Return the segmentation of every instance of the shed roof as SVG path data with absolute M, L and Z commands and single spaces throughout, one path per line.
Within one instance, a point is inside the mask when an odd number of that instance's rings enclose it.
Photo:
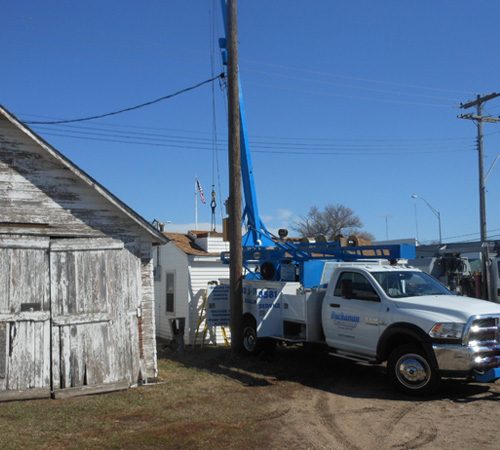
M 170 241 L 180 249 L 180 250 L 189 255 L 200 256 L 211 256 L 220 255 L 217 253 L 211 253 L 206 251 L 195 243 L 189 236 L 189 235 L 181 233 L 166 232 L 162 234 L 168 238 L 169 242 Z
M 48 143 L 36 133 L 18 119 L 0 104 L 0 116 L 2 116 L 37 144 L 45 151 L 76 175 L 82 182 L 91 187 L 133 221 L 137 224 L 152 238 L 152 242 L 158 244 L 168 243 L 168 239 L 145 219 L 118 198 L 84 171 Z

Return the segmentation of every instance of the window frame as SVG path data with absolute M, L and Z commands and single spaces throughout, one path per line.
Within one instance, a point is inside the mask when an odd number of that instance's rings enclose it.
M 166 271 L 165 274 L 165 303 L 166 301 L 165 312 L 168 314 L 175 314 L 176 284 L 176 271 Z M 171 278 L 171 285 L 173 286 L 169 286 L 169 278 Z M 171 305 L 171 309 L 169 309 L 169 302 Z M 171 296 L 171 300 L 169 301 L 169 296 Z
M 334 296 L 342 298 L 346 300 L 355 300 L 375 302 L 381 302 L 381 298 L 375 287 L 369 278 L 363 273 L 353 270 L 343 270 L 339 275 L 334 290 Z M 370 287 L 374 295 L 374 298 L 361 297 L 357 296 L 353 286 L 352 293 L 352 297 L 347 297 L 342 295 L 342 289 L 341 284 L 344 279 L 345 274 L 351 274 L 352 276 L 350 280 L 354 284 L 354 277 L 357 276 L 361 277 Z

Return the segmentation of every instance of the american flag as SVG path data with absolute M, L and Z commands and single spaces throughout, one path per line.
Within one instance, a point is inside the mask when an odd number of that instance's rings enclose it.
M 200 196 L 201 201 L 204 205 L 206 202 L 206 201 L 203 189 L 198 179 L 196 179 L 196 186 Z

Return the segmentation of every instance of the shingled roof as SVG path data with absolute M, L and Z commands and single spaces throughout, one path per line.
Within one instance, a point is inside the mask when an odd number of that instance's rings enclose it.
M 195 243 L 187 234 L 169 232 L 165 232 L 162 234 L 166 237 L 183 252 L 189 255 L 200 256 L 218 256 L 218 253 L 211 253 L 206 251 Z

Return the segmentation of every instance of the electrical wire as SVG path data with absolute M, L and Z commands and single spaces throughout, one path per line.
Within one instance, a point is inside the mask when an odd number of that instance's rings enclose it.
M 325 139 L 318 142 L 303 142 L 303 138 L 296 142 L 291 139 L 283 138 L 270 138 L 269 140 L 251 139 L 252 146 L 259 148 L 296 149 L 349 149 L 353 150 L 360 149 L 398 149 L 417 150 L 423 148 L 431 148 L 435 150 L 458 148 L 475 148 L 474 138 L 439 139 L 441 138 L 421 140 L 375 140 L 355 140 L 351 142 L 346 139 Z M 55 127 L 49 127 L 38 125 L 34 127 L 38 132 L 62 132 L 77 136 L 98 136 L 117 138 L 141 140 L 145 142 L 152 141 L 171 142 L 201 145 L 213 144 L 213 133 L 212 138 L 168 133 L 150 133 L 127 130 L 110 129 L 109 127 L 93 127 L 77 125 L 62 124 Z M 217 146 L 218 140 L 221 135 L 217 134 Z
M 438 149 L 414 151 L 404 151 L 400 150 L 386 151 L 371 150 L 364 148 L 355 149 L 355 151 L 341 151 L 337 150 L 331 151 L 317 151 L 313 150 L 307 151 L 271 147 L 267 148 L 262 146 L 252 150 L 253 153 L 257 153 L 287 155 L 313 155 L 336 156 L 373 156 L 394 155 L 399 156 L 418 155 L 442 153 L 473 152 L 473 148 Z M 61 133 L 55 133 L 50 131 L 43 134 L 50 136 L 61 137 L 84 140 L 119 143 L 131 145 L 139 145 L 142 147 L 158 147 L 189 150 L 197 150 L 212 151 L 212 145 L 192 144 L 185 142 L 170 142 L 139 140 L 127 140 L 122 137 L 114 138 L 105 136 L 97 137 L 86 135 L 81 136 Z M 226 146 L 218 145 L 217 151 L 227 152 Z
M 458 235 L 441 238 L 444 240 L 448 240 L 452 239 L 468 237 L 473 236 L 478 236 L 481 234 L 478 232 L 474 232 L 476 233 L 471 233 Z M 500 231 L 500 228 L 495 229 L 487 230 L 487 234 L 498 231 Z
M 252 64 L 256 64 L 261 67 L 265 66 L 283 69 L 287 72 L 292 71 L 319 75 L 348 80 L 396 86 L 400 87 L 423 90 L 440 92 L 457 93 L 463 95 L 472 95 L 474 92 L 458 90 L 454 90 L 443 88 L 439 88 L 426 86 L 380 80 L 372 79 L 364 77 L 359 77 L 335 74 L 329 72 L 291 66 L 241 58 L 241 61 Z
M 341 138 L 319 137 L 281 136 L 276 136 L 252 134 L 252 142 L 260 142 L 265 139 L 265 142 L 280 141 L 306 141 L 307 143 L 320 141 L 329 142 L 347 143 L 352 142 L 387 142 L 408 143 L 412 142 L 419 143 L 464 141 L 469 142 L 474 141 L 474 136 L 446 137 L 439 137 L 381 138 L 374 137 L 360 138 Z M 150 136 L 166 136 L 162 133 L 148 133 L 137 131 L 131 131 L 131 129 L 170 132 L 200 135 L 208 135 L 212 136 L 213 131 L 204 131 L 198 130 L 143 126 L 128 124 L 106 123 L 105 127 L 115 128 L 115 130 L 110 130 L 106 128 L 98 128 L 93 124 L 83 125 L 71 125 L 61 124 L 60 127 L 88 130 L 94 130 Z M 21 114 L 27 117 L 38 117 L 50 119 L 59 120 L 60 118 L 30 114 Z M 484 133 L 484 137 L 500 133 L 500 130 L 488 133 Z M 218 139 L 222 140 L 227 139 L 227 135 L 218 133 Z M 126 128 L 127 131 L 116 130 L 116 128 Z M 227 106 L 225 101 L 224 104 L 227 114 Z
M 193 90 L 211 82 L 219 78 L 224 78 L 224 74 L 223 72 L 218 75 L 209 79 L 170 94 L 130 107 L 107 113 L 80 118 L 72 119 L 49 121 L 27 121 L 24 123 L 32 125 L 37 124 L 50 125 L 71 123 L 92 120 L 107 117 L 142 108 L 177 96 Z
M 252 84 L 261 87 L 270 88 L 274 90 L 278 90 L 291 91 L 297 93 L 297 92 L 309 95 L 318 95 L 323 97 L 327 96 L 354 100 L 373 101 L 385 103 L 408 105 L 418 106 L 435 107 L 452 109 L 456 107 L 455 105 L 451 105 L 432 103 L 428 103 L 413 101 L 386 99 L 374 97 L 338 94 L 323 91 L 307 90 L 291 88 L 275 84 L 276 85 L 261 83 L 252 81 L 247 84 Z
M 427 143 L 433 145 L 443 145 L 446 143 L 474 143 L 474 137 L 440 138 L 327 138 L 273 137 L 257 137 L 251 139 L 252 145 L 280 145 L 300 147 L 330 147 L 334 145 L 345 147 L 348 146 L 378 147 L 399 146 L 420 146 Z M 172 130 L 177 134 L 170 134 L 134 131 L 130 130 L 134 126 L 128 126 L 126 131 L 114 129 L 110 129 L 108 125 L 104 126 L 87 126 L 62 124 L 57 127 L 74 132 L 73 130 L 84 130 L 81 132 L 103 132 L 104 134 L 121 135 L 139 137 L 175 138 L 193 141 L 208 142 L 209 137 L 198 137 L 178 135 L 178 130 Z M 217 138 L 222 140 L 227 139 L 227 136 L 217 133 Z M 36 126 L 36 129 L 44 130 L 43 126 Z M 208 134 L 211 132 L 198 132 L 195 134 Z M 46 128 L 46 130 L 54 130 L 54 127 Z M 181 131 L 188 133 L 193 133 L 190 131 Z M 158 128 L 153 128 L 156 130 L 162 130 Z M 149 129 L 152 127 L 143 127 Z
M 272 72 L 254 69 L 246 69 L 245 72 L 251 72 L 267 76 L 273 76 L 298 81 L 303 81 L 309 83 L 316 83 L 338 87 L 355 89 L 369 91 L 378 93 L 389 94 L 400 96 L 418 97 L 429 98 L 437 100 L 444 100 L 452 102 L 458 107 L 459 101 L 455 98 L 432 95 L 424 94 L 418 94 L 410 92 L 399 91 L 361 86 L 328 80 L 322 80 L 313 78 L 299 77 L 283 73 Z

